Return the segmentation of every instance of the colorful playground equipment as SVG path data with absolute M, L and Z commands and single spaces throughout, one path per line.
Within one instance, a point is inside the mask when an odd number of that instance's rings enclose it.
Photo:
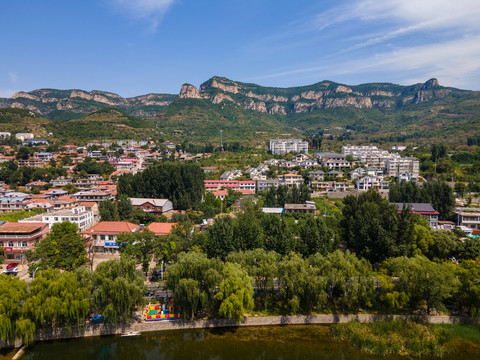
M 159 305 L 152 305 L 148 304 L 146 307 L 145 316 L 145 321 L 150 321 L 171 320 L 175 320 L 180 319 L 180 312 L 175 312 L 174 308 L 172 304 L 166 306 L 165 304 Z

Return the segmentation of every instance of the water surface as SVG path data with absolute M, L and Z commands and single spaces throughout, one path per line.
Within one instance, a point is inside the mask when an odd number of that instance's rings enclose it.
M 195 360 L 200 359 L 223 360 L 302 360 L 306 359 L 341 360 L 405 359 L 400 357 L 379 357 L 363 353 L 331 338 L 329 327 L 320 325 L 296 326 L 248 327 L 205 330 L 182 330 L 145 333 L 136 337 L 122 337 L 118 336 L 98 337 L 39 343 L 31 347 L 21 360 L 50 360 L 55 359 L 78 360 L 94 360 L 98 359 L 107 360 Z M 442 359 L 464 360 L 480 358 L 480 354 L 462 352 L 448 355 Z

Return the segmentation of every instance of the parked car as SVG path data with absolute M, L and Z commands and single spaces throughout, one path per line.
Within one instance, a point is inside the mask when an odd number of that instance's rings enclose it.
M 101 315 L 95 315 L 97 316 L 93 316 L 90 320 L 90 323 L 94 324 L 98 324 L 103 322 L 104 321 L 104 317 Z
M 15 262 L 13 263 L 8 264 L 6 268 L 7 270 L 10 269 L 15 268 L 20 264 Z
M 10 268 L 12 269 L 8 269 L 4 271 L 3 270 L 3 274 L 7 275 L 11 275 L 16 276 L 18 273 L 18 269 L 16 268 Z

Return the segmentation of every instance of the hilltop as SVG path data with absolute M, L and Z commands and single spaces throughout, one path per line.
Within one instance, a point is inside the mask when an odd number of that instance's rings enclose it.
M 0 107 L 23 109 L 29 111 L 20 123 L 27 123 L 38 131 L 54 132 L 55 137 L 66 139 L 123 138 L 128 135 L 137 138 L 147 134 L 151 137 L 169 136 L 196 142 L 203 142 L 219 138 L 219 130 L 224 130 L 226 140 L 252 141 L 275 136 L 297 136 L 336 129 L 337 135 L 348 134 L 360 141 L 419 141 L 442 138 L 448 142 L 463 143 L 466 137 L 480 133 L 480 92 L 471 91 L 441 86 L 437 79 L 407 86 L 385 83 L 372 83 L 351 86 L 330 81 L 322 81 L 311 85 L 285 88 L 269 87 L 235 81 L 222 77 L 213 77 L 197 87 L 185 83 L 178 94 L 149 94 L 126 99 L 112 92 L 96 91 L 44 89 L 17 93 L 8 99 L 0 99 Z M 8 128 L 17 129 L 13 121 Z

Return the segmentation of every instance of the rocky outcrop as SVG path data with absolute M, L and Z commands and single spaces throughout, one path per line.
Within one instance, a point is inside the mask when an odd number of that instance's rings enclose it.
M 179 98 L 189 98 L 200 99 L 202 98 L 197 88 L 194 86 L 190 84 L 183 84 L 180 91 Z
M 218 81 L 215 78 L 200 87 L 200 92 L 204 92 L 207 89 L 211 87 L 213 88 L 217 88 L 230 93 L 237 94 L 239 91 L 239 87 L 237 83 L 233 82 L 229 83 L 231 84 L 226 84 L 222 82 Z
M 243 107 L 246 109 L 253 110 L 261 112 L 267 112 L 267 109 L 265 103 L 261 101 L 257 102 L 253 101 L 252 99 L 248 99 L 243 103 Z
M 425 82 L 422 87 L 421 90 L 428 90 L 434 87 L 436 87 L 440 86 L 439 83 L 439 82 L 436 78 L 432 78 Z
M 277 114 L 286 115 L 286 112 L 284 107 L 279 105 L 279 104 L 274 103 L 276 104 L 274 104 L 267 106 L 267 110 L 269 114 Z
M 11 98 L 11 99 L 15 99 L 22 98 L 28 99 L 36 101 L 41 101 L 39 97 L 35 96 L 35 95 L 24 92 L 18 92 L 14 94 L 13 94 Z
M 222 93 L 218 94 L 217 94 L 211 98 L 212 103 L 217 104 L 221 103 L 222 101 L 226 101 L 235 102 L 230 96 Z
M 370 90 L 372 91 L 367 91 L 364 95 L 369 97 L 372 96 L 392 97 L 395 95 L 393 93 L 389 91 L 375 90 Z

